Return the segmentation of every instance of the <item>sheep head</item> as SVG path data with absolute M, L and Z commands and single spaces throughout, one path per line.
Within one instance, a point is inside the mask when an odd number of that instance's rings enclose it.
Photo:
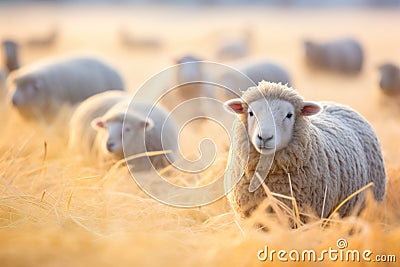
M 144 118 L 136 114 L 126 114 L 121 113 L 108 118 L 95 118 L 91 124 L 94 129 L 99 130 L 106 130 L 107 137 L 102 145 L 108 152 L 120 155 L 121 157 L 123 154 L 123 137 L 125 144 L 130 143 L 128 144 L 142 143 L 136 141 L 140 140 L 144 140 L 145 131 L 151 130 L 154 126 L 154 122 L 149 118 Z
M 296 105 L 285 99 L 275 97 L 271 99 L 261 91 L 262 96 L 264 96 L 247 103 L 244 99 L 240 98 L 231 99 L 224 104 L 227 110 L 237 114 L 241 114 L 241 119 L 246 121 L 248 135 L 253 146 L 259 153 L 269 155 L 281 150 L 289 145 L 292 138 L 294 126 L 296 120 L 296 116 L 309 116 L 317 114 L 321 108 L 317 103 L 303 101 L 298 112 L 296 109 Z

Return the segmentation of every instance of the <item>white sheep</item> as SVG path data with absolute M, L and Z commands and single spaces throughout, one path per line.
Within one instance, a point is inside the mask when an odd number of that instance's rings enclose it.
M 271 192 L 282 194 L 291 197 L 291 189 L 301 211 L 310 206 L 319 216 L 327 217 L 341 201 L 370 182 L 374 183 L 373 192 L 376 200 L 382 200 L 384 196 L 386 175 L 379 142 L 371 126 L 360 114 L 348 107 L 333 103 L 321 103 L 307 102 L 294 90 L 284 85 L 265 82 L 261 82 L 258 86 L 250 88 L 239 98 L 230 100 L 225 103 L 227 109 L 238 114 L 233 131 L 234 136 L 231 147 L 229 163 L 225 178 L 227 183 L 239 181 L 229 195 L 233 208 L 244 217 L 248 217 L 267 196 L 257 176 L 262 179 Z M 349 215 L 355 206 L 363 203 L 364 195 L 359 193 L 338 210 L 341 216 Z M 281 199 L 291 208 L 293 203 L 286 199 Z M 288 174 L 290 174 L 292 189 L 290 186 Z M 259 174 L 254 177 L 256 171 Z
M 86 57 L 75 57 L 73 58 L 50 60 L 39 62 L 30 66 L 24 67 L 11 74 L 9 78 L 12 92 L 12 104 L 24 118 L 42 118 L 48 121 L 52 119 L 62 105 L 73 105 L 82 101 L 92 95 L 109 90 L 124 90 L 124 85 L 120 75 L 116 70 L 104 62 L 96 58 Z
M 266 81 L 291 85 L 291 81 L 288 72 L 281 66 L 275 63 L 270 62 L 266 61 L 260 61 L 258 62 L 243 64 L 237 67 L 237 70 L 233 69 L 227 71 L 221 75 L 220 80 L 221 84 L 229 89 L 225 91 L 226 93 L 226 97 L 230 98 L 234 97 L 234 93 L 235 94 L 240 96 L 242 92 L 248 88 L 257 84 L 262 81 Z
M 361 44 L 355 40 L 350 38 L 346 38 L 324 43 L 318 43 L 311 41 L 304 41 L 305 58 L 308 65 L 313 68 L 334 71 L 347 74 L 358 74 L 362 69 L 364 57 Z
M 91 156 L 95 157 L 99 156 L 99 152 L 95 143 L 97 132 L 91 125 L 91 123 L 94 119 L 102 116 L 112 107 L 117 103 L 129 98 L 129 95 L 123 91 L 111 90 L 113 91 L 108 91 L 94 95 L 81 102 L 74 112 L 70 120 L 69 127 L 69 141 L 68 146 L 71 151 L 87 156 Z
M 155 106 L 151 103 L 134 103 L 134 105 L 129 105 L 129 101 L 123 101 L 115 105 L 102 116 L 94 119 L 92 125 L 99 133 L 100 138 L 96 141 L 106 155 L 110 155 L 117 160 L 134 155 L 146 152 L 159 151 L 171 151 L 167 154 L 150 157 L 151 164 L 156 168 L 160 168 L 165 166 L 176 159 L 176 155 L 179 151 L 178 146 L 178 134 L 176 126 L 166 110 L 160 106 Z M 138 171 L 145 170 L 151 168 L 147 156 L 133 160 L 133 170 Z
M 381 77 L 379 83 L 380 87 L 385 94 L 390 95 L 399 95 L 400 93 L 400 68 L 395 65 L 391 63 L 387 63 L 382 65 L 379 67 Z

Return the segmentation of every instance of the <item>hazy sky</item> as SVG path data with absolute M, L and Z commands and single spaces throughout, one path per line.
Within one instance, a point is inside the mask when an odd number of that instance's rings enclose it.
M 221 4 L 225 5 L 242 4 L 264 4 L 280 6 L 350 6 L 400 6 L 400 0 L 0 0 L 0 2 L 16 3 L 27 2 L 49 2 L 53 3 L 57 2 L 68 3 L 108 3 L 112 4 L 121 3 L 133 3 L 152 4 L 161 3 L 190 4 Z

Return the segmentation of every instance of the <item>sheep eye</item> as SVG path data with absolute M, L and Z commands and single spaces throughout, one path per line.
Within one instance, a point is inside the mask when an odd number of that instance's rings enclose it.
M 293 115 L 292 113 L 288 113 L 286 116 L 286 118 L 290 119 Z
M 250 116 L 254 116 L 253 112 L 250 110 L 249 113 Z

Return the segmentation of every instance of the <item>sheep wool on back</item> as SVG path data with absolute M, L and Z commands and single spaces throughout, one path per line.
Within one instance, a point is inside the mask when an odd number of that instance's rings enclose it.
M 302 116 L 303 98 L 293 89 L 281 84 L 262 82 L 256 87 L 252 87 L 243 94 L 242 98 L 246 103 L 250 103 L 264 96 L 269 101 L 276 99 L 284 100 L 292 104 L 295 109 L 295 119 L 292 138 L 288 145 L 275 153 L 273 160 L 264 182 L 271 192 L 291 196 L 291 191 L 288 174 L 290 174 L 293 193 L 301 212 L 310 208 L 319 216 L 326 217 L 347 197 L 370 182 L 374 183 L 373 192 L 376 200 L 382 200 L 385 192 L 386 175 L 380 145 L 375 133 L 369 123 L 357 112 L 346 106 L 333 103 L 321 102 L 322 111 L 318 114 L 310 117 Z M 235 211 L 245 217 L 249 217 L 252 213 L 267 196 L 262 186 L 253 192 L 249 191 L 250 182 L 254 175 L 261 154 L 248 142 L 247 123 L 247 114 L 240 114 L 237 118 L 234 125 L 233 137 L 227 171 L 224 177 L 226 181 L 238 181 L 228 196 Z M 364 200 L 364 194 L 358 194 L 339 209 L 340 216 L 349 216 L 356 205 L 362 205 Z M 291 200 L 281 199 L 288 207 L 292 207 Z

